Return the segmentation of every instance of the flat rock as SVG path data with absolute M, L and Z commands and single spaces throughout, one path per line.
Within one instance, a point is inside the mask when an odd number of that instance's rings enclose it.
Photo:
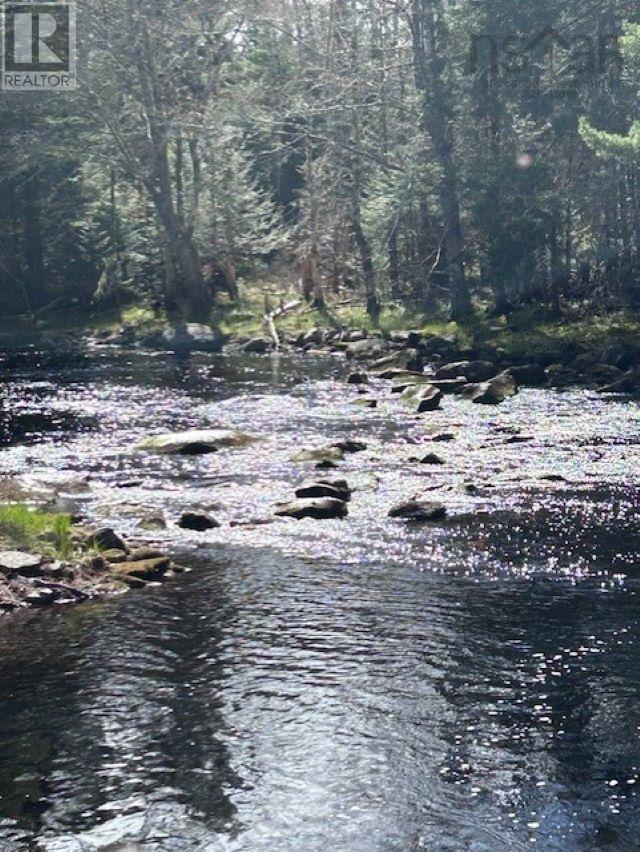
M 393 518 L 397 518 L 412 522 L 433 522 L 445 519 L 447 514 L 446 509 L 441 503 L 411 499 L 392 508 L 389 512 L 389 517 Z
M 169 557 L 159 557 L 152 559 L 131 561 L 116 564 L 111 566 L 111 573 L 126 582 L 130 578 L 147 581 L 158 579 L 164 575 L 169 569 L 171 564 Z
M 18 573 L 37 572 L 44 562 L 43 556 L 16 550 L 0 551 L 0 570 L 12 573 Z
M 348 344 L 345 351 L 347 358 L 356 359 L 362 359 L 379 357 L 384 352 L 384 345 L 381 340 L 374 338 L 366 338 L 368 339 L 359 340 Z
M 304 449 L 295 454 L 291 459 L 295 462 L 301 462 L 314 461 L 320 463 L 334 463 L 343 459 L 344 455 L 341 449 L 335 446 L 320 448 L 312 448 Z
M 351 490 L 346 479 L 334 478 L 325 478 L 314 481 L 303 482 L 296 490 L 295 496 L 302 499 L 313 498 L 330 497 L 347 503 L 351 497 Z
M 137 445 L 138 450 L 168 454 L 194 455 L 212 453 L 224 448 L 243 447 L 253 443 L 257 438 L 238 431 L 222 429 L 195 429 L 181 432 L 162 434 L 146 438 Z
M 329 497 L 321 497 L 323 498 L 301 499 L 280 505 L 275 512 L 276 516 L 300 519 L 310 518 L 315 519 L 324 519 L 343 518 L 347 516 L 348 510 L 345 502 Z
M 440 367 L 436 374 L 436 379 L 455 379 L 462 376 L 466 378 L 468 382 L 482 382 L 487 380 L 496 374 L 496 366 L 490 362 L 478 360 L 474 361 L 467 360 L 446 364 Z
M 367 444 L 360 441 L 349 439 L 345 439 L 345 440 L 337 442 L 331 445 L 334 448 L 338 449 L 343 453 L 354 453 L 361 452 L 367 449 Z

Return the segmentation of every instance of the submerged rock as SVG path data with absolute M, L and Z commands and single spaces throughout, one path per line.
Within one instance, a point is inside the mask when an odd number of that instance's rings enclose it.
M 445 519 L 447 515 L 447 511 L 443 504 L 437 502 L 423 501 L 415 499 L 411 499 L 396 506 L 391 509 L 387 515 L 391 518 L 396 518 L 414 522 L 433 522 Z
M 375 398 L 365 397 L 361 397 L 354 400 L 352 404 L 358 406 L 362 408 L 370 409 L 374 409 L 378 407 L 378 402 Z
M 146 438 L 137 445 L 138 450 L 168 454 L 198 455 L 216 452 L 222 448 L 243 447 L 249 445 L 258 439 L 242 432 L 222 429 L 195 429 L 181 432 L 163 434 Z
M 315 461 L 323 464 L 334 463 L 343 459 L 344 455 L 342 450 L 338 447 L 334 445 L 329 447 L 319 448 L 312 448 L 304 449 L 295 454 L 291 459 L 295 462 L 300 462 Z
M 178 526 L 184 529 L 201 532 L 211 529 L 220 527 L 220 523 L 208 514 L 196 512 L 184 512 L 181 516 L 178 522 Z
M 275 514 L 281 517 L 290 517 L 296 519 L 303 519 L 307 518 L 316 519 L 326 519 L 343 518 L 348 515 L 348 510 L 345 502 L 329 497 L 320 497 L 322 498 L 301 499 L 280 505 Z

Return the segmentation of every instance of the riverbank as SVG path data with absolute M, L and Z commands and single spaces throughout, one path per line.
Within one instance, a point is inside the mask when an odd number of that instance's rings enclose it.
M 546 371 L 538 383 L 556 387 L 575 385 L 601 387 L 623 379 L 621 390 L 634 391 L 640 388 L 637 372 L 640 367 L 640 324 L 634 315 L 622 312 L 584 317 L 568 315 L 559 320 L 539 308 L 520 309 L 508 317 L 491 317 L 480 311 L 467 323 L 456 323 L 398 306 L 386 307 L 375 324 L 361 307 L 337 302 L 318 310 L 298 300 L 293 292 L 282 292 L 273 286 L 264 290 L 250 287 L 242 301 L 222 305 L 199 323 L 186 323 L 142 307 L 126 307 L 121 311 L 90 315 L 82 313 L 44 316 L 34 325 L 15 322 L 0 324 L 0 345 L 9 348 L 32 343 L 40 348 L 57 350 L 84 345 L 106 345 L 182 352 L 197 351 L 216 353 L 227 351 L 264 354 L 278 350 L 331 354 L 345 353 L 347 344 L 366 338 L 379 341 L 385 352 L 403 346 L 420 349 L 422 358 L 437 363 L 482 359 L 502 368 L 534 364 Z
M 132 588 L 138 588 L 169 579 L 186 570 L 161 551 L 139 544 L 131 546 L 110 528 L 89 528 L 75 522 L 70 514 L 47 512 L 26 503 L 7 503 L 0 506 L 0 616 L 30 607 L 43 607 L 51 605 L 76 603 L 99 597 L 121 594 Z

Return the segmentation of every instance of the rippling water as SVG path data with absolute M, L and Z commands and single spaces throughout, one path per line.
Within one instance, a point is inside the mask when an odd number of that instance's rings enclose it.
M 336 380 L 346 369 L 339 361 L 196 358 L 185 360 L 118 353 L 92 356 L 4 356 L 0 473 L 17 477 L 24 488 L 71 495 L 88 515 L 134 536 L 141 523 L 163 516 L 170 526 L 153 534 L 174 547 L 193 570 L 170 584 L 106 601 L 0 621 L 0 848 L 74 852 L 81 849 L 296 850 L 547 850 L 637 849 L 640 835 L 640 658 L 637 584 L 638 516 L 638 406 L 629 400 L 603 400 L 589 392 L 526 391 L 495 410 L 447 398 L 443 411 L 414 418 L 383 386 L 367 389 L 381 404 L 366 412 L 352 405 L 358 391 Z M 228 525 L 272 517 L 274 502 L 288 498 L 306 469 L 290 460 L 294 450 L 347 437 L 366 440 L 368 451 L 346 457 L 340 468 L 356 488 L 347 521 Z M 198 425 L 228 425 L 261 436 L 251 448 L 201 457 L 159 457 L 136 454 L 135 443 L 145 433 Z M 387 520 L 387 510 L 398 499 L 427 491 L 450 507 L 451 519 L 441 527 L 406 527 Z M 208 508 L 223 524 L 207 534 L 189 534 L 173 526 L 177 514 L 189 507 Z M 409 459 L 436 451 L 447 464 L 430 468 Z M 447 444 L 430 440 L 445 430 L 456 437 Z

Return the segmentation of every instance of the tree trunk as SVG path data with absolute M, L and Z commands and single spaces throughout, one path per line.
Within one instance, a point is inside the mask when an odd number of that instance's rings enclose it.
M 411 0 L 411 24 L 415 69 L 416 85 L 422 96 L 422 128 L 431 138 L 434 153 L 441 172 L 438 194 L 446 237 L 447 257 L 451 311 L 452 320 L 465 319 L 473 310 L 466 276 L 464 258 L 464 245 L 461 222 L 457 175 L 453 154 L 454 144 L 450 111 L 450 96 L 444 78 L 444 62 L 439 53 L 443 52 L 446 33 L 442 19 L 441 0 Z

